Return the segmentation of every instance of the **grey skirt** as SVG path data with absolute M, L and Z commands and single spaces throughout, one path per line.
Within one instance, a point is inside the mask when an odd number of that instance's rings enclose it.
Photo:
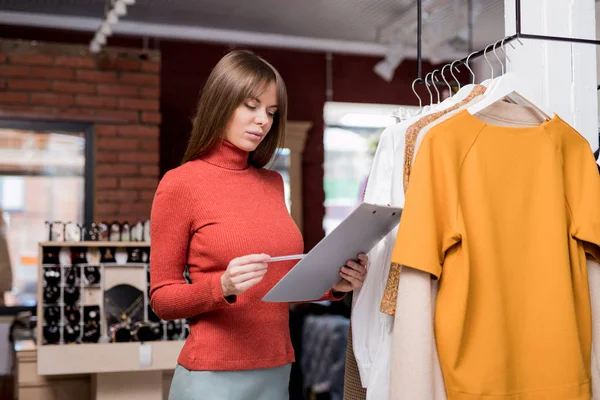
M 237 371 L 190 371 L 180 365 L 176 366 L 169 394 L 169 400 L 289 400 L 288 390 L 291 368 L 291 363 L 283 366 L 274 368 Z

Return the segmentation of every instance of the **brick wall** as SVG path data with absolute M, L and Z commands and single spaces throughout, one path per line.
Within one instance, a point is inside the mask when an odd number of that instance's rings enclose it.
M 127 220 L 131 222 L 149 217 L 150 207 L 159 176 L 159 126 L 162 118 L 159 109 L 160 85 L 160 54 L 155 51 L 141 51 L 133 49 L 105 49 L 101 54 L 91 55 L 84 46 L 9 40 L 0 40 L 0 118 L 39 119 L 69 121 L 89 121 L 94 124 L 96 148 L 95 157 L 95 220 Z

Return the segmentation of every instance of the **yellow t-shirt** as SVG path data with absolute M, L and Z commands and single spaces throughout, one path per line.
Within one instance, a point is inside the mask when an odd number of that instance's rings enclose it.
M 600 179 L 589 143 L 558 116 L 536 127 L 504 127 L 487 124 L 465 110 L 432 129 L 425 138 L 414 163 L 392 259 L 396 263 L 431 273 L 440 279 L 440 289 L 436 305 L 435 332 L 439 356 L 449 400 L 590 400 L 591 315 L 585 252 L 600 261 Z

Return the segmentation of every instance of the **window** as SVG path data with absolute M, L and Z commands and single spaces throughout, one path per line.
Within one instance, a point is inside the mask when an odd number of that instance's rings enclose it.
M 391 113 L 399 106 L 386 105 L 328 102 L 325 106 L 324 113 L 325 124 L 324 141 L 325 154 L 324 171 L 325 215 L 323 226 L 326 236 L 334 229 L 362 202 L 362 197 L 380 135 L 386 127 L 396 122 Z
M 36 303 L 37 277 L 38 243 L 49 239 L 47 221 L 72 222 L 90 224 L 93 216 L 92 134 L 91 126 L 87 124 L 66 124 L 20 121 L 0 121 L 0 215 L 4 218 L 13 274 L 13 290 L 6 298 L 7 305 L 32 305 Z
M 286 205 L 288 210 L 291 214 L 291 200 L 290 177 L 290 159 L 289 159 L 291 152 L 288 148 L 284 148 L 282 149 L 277 149 L 276 153 L 273 158 L 268 165 L 269 169 L 276 171 L 282 176 L 284 185 L 284 190 Z

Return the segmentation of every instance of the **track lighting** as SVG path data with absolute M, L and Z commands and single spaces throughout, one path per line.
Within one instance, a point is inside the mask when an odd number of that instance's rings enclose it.
M 112 2 L 112 7 L 106 14 L 104 19 L 99 26 L 98 29 L 90 43 L 89 48 L 90 53 L 98 53 L 103 45 L 105 45 L 108 37 L 112 35 L 114 27 L 119 21 L 119 18 L 127 15 L 127 6 L 134 5 L 136 0 L 117 0 Z
M 127 13 L 127 7 L 125 3 L 121 1 L 117 1 L 114 5 L 114 10 L 119 17 L 125 16 Z

